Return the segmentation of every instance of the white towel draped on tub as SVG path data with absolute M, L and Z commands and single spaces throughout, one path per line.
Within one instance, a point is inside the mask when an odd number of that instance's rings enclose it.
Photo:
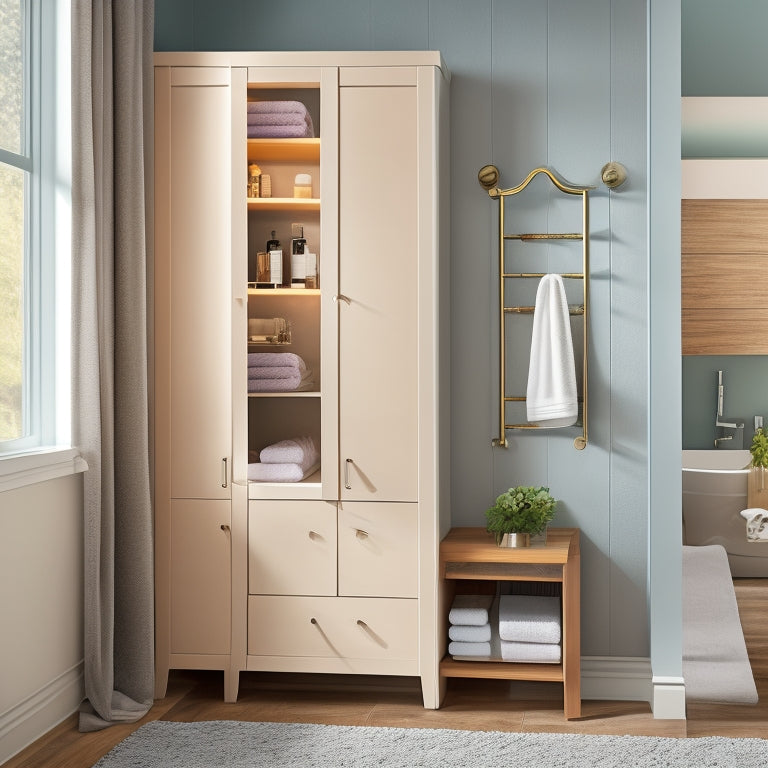
M 537 423 L 542 428 L 564 427 L 574 424 L 578 417 L 578 405 L 574 357 L 568 306 L 562 277 L 556 273 L 543 276 L 538 287 L 534 314 L 526 404 L 528 421 Z

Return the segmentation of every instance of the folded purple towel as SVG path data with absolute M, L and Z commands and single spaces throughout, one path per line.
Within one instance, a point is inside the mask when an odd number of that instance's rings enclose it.
M 264 101 L 251 101 L 247 103 L 247 109 L 248 113 L 258 113 L 262 114 L 269 113 L 288 113 L 295 112 L 301 114 L 307 113 L 307 109 L 303 102 L 287 100 L 266 100 Z
M 302 376 L 300 372 L 296 371 L 293 376 L 281 378 L 266 378 L 248 379 L 248 392 L 274 392 L 293 391 L 297 389 L 302 381 Z
M 304 115 L 296 113 L 249 113 L 247 117 L 247 125 L 251 126 L 258 125 L 264 126 L 271 125 L 290 125 L 297 126 L 312 125 L 312 121 L 308 114 Z
M 314 131 L 311 125 L 304 124 L 303 126 L 282 125 L 274 126 L 247 125 L 247 138 L 314 138 Z
M 254 366 L 248 368 L 248 380 L 259 379 L 291 379 L 302 373 L 297 366 Z
M 278 353 L 266 352 L 248 353 L 248 367 L 269 366 L 292 366 L 297 368 L 302 371 L 306 369 L 305 361 L 299 355 L 289 352 Z

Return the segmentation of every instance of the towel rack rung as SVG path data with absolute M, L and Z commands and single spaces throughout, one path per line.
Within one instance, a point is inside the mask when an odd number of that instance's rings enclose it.
M 507 278 L 543 278 L 548 273 L 540 273 L 503 273 L 502 277 Z M 562 278 L 573 279 L 583 279 L 583 273 L 558 273 Z
M 520 233 L 518 234 L 506 234 L 502 236 L 506 240 L 537 241 L 535 240 L 582 240 L 584 236 L 580 233 Z
M 508 307 L 504 306 L 504 312 L 507 313 L 528 314 L 534 312 L 535 306 L 512 306 Z M 575 316 L 584 314 L 584 305 L 575 305 L 573 306 L 569 306 L 569 314 Z

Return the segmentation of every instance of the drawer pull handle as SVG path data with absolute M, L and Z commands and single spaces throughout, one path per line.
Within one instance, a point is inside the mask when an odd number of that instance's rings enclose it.
M 350 298 L 345 295 L 341 294 L 337 294 L 332 297 L 332 301 L 335 303 L 342 301 L 349 305 L 351 303 Z
M 353 462 L 351 458 L 347 458 L 345 462 L 344 485 L 345 489 L 351 490 L 351 486 L 349 483 L 349 467 Z
M 229 525 L 227 524 L 221 524 L 220 526 L 221 530 L 225 532 L 229 532 L 231 530 Z
M 368 625 L 362 620 L 358 619 L 356 622 L 357 625 L 363 628 L 367 629 L 368 627 Z
M 357 538 L 362 539 L 366 538 L 370 535 L 365 531 L 361 529 L 356 529 L 356 533 L 355 534 Z
M 318 623 L 315 617 L 311 617 L 310 619 L 310 623 L 314 625 L 318 625 L 316 624 Z

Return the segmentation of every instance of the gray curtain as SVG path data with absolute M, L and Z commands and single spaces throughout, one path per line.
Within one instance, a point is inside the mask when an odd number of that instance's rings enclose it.
M 84 649 L 86 698 L 79 713 L 81 732 L 139 719 L 152 705 L 154 628 L 153 615 L 152 524 L 149 473 L 148 358 L 147 308 L 151 255 L 147 229 L 151 208 L 152 64 L 154 0 L 72 0 L 73 239 L 73 440 L 90 466 L 84 477 Z

